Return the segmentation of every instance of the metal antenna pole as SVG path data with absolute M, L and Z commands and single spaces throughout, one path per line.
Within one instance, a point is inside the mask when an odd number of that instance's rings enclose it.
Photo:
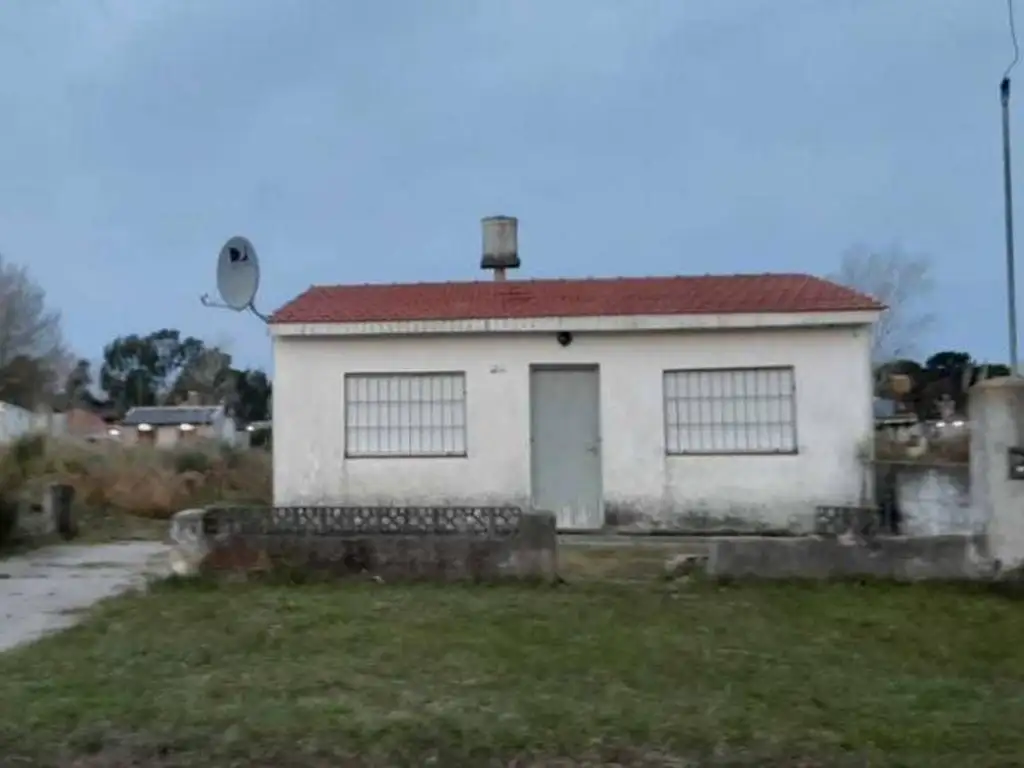
M 1002 111 L 1003 165 L 1005 221 L 1007 300 L 1009 343 L 1009 362 L 1012 375 L 1019 375 L 1018 362 L 1018 353 L 1014 238 L 1010 136 L 1009 104 L 1010 100 L 1010 77 L 1003 77 L 1000 88 Z

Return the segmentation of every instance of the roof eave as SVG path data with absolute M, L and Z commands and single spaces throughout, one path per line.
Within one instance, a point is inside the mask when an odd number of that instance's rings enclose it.
M 826 311 L 701 314 L 502 318 L 487 318 L 452 320 L 404 320 L 353 322 L 311 321 L 271 321 L 270 332 L 273 337 L 332 336 L 371 336 L 506 333 L 590 332 L 609 333 L 624 332 L 628 333 L 670 331 L 759 330 L 771 329 L 872 326 L 878 319 L 882 309 L 863 308 Z

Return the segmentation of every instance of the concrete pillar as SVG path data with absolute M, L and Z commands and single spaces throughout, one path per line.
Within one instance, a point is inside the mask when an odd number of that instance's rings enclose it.
M 53 528 L 62 538 L 69 540 L 77 536 L 77 527 L 73 514 L 74 488 L 68 484 L 52 483 L 46 489 L 43 505 L 44 513 Z
M 970 389 L 968 410 L 971 424 L 970 467 L 971 502 L 978 517 L 987 522 L 987 542 L 989 553 L 1000 573 L 1024 568 L 1024 471 L 1014 480 L 1011 470 L 1011 448 L 1024 448 L 1024 378 L 1006 377 L 981 382 Z

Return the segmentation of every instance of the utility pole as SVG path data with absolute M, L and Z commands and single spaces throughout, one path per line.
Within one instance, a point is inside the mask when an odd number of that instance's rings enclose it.
M 1009 339 L 1009 363 L 1012 375 L 1019 376 L 1017 324 L 1013 211 L 1009 108 L 1011 87 L 1009 77 L 1005 76 L 1001 82 L 1000 89 L 1002 113 L 1003 163 L 1005 223 L 1007 300 L 1007 315 Z

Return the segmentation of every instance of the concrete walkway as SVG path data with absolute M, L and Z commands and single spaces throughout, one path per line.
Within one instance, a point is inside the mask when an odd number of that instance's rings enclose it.
M 75 612 L 89 607 L 98 601 L 144 583 L 146 575 L 168 573 L 167 545 L 157 542 L 134 541 L 114 544 L 53 546 L 0 560 L 0 652 L 37 639 L 45 634 L 72 626 L 78 619 Z

